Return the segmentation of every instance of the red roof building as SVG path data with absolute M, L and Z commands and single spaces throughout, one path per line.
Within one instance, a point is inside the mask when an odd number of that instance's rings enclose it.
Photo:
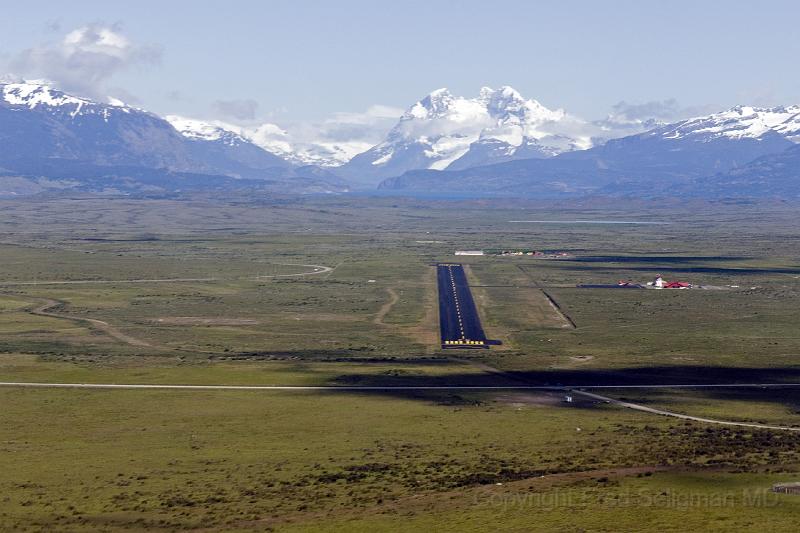
M 663 288 L 672 289 L 678 289 L 689 288 L 693 285 L 687 282 L 674 281 L 676 282 L 672 282 L 664 283 Z

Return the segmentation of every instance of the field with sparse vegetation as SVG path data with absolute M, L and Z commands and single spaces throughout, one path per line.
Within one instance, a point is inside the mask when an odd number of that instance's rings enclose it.
M 669 205 L 453 201 L 392 198 L 144 199 L 86 197 L 0 201 L 0 382 L 197 385 L 376 386 L 368 390 L 113 390 L 0 386 L 0 529 L 42 531 L 122 530 L 331 531 L 435 530 L 456 531 L 498 529 L 509 531 L 747 530 L 795 531 L 800 497 L 768 492 L 773 483 L 800 480 L 800 432 L 719 425 L 655 415 L 576 395 L 568 404 L 563 390 L 526 390 L 512 387 L 726 383 L 800 383 L 800 223 L 796 206 L 781 203 Z M 672 412 L 719 420 L 800 428 L 800 387 L 687 389 L 603 389 L 609 397 Z M 463 257 L 486 334 L 504 344 L 481 351 L 440 350 L 434 263 L 453 260 L 454 249 L 566 250 L 569 258 Z M 658 274 L 709 288 L 684 290 L 584 289 L 580 284 L 646 283 Z M 631 224 L 515 223 L 511 220 L 615 220 Z M 387 387 L 507 386 L 498 390 L 410 390 Z

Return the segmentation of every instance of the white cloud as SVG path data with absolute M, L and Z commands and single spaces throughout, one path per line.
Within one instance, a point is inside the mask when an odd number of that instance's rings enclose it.
M 396 121 L 404 113 L 404 109 L 378 104 L 370 106 L 365 112 L 340 112 L 334 113 L 332 117 L 325 122 L 360 124 L 373 124 L 384 119 L 389 119 Z
M 397 122 L 404 110 L 398 108 L 382 105 L 373 105 L 363 112 L 338 112 L 324 120 L 317 122 L 298 123 L 290 129 L 299 140 L 332 142 L 355 141 L 374 144 L 380 141 Z
M 258 126 L 250 128 L 244 128 L 240 130 L 243 135 L 249 138 L 256 144 L 274 153 L 285 155 L 291 153 L 293 150 L 291 139 L 288 133 L 277 125 L 269 123 L 265 123 Z
M 389 106 L 376 104 L 371 106 L 362 112 L 338 112 L 325 119 L 318 121 L 294 122 L 279 126 L 272 123 L 255 124 L 250 123 L 241 127 L 242 134 L 251 139 L 257 144 L 273 152 L 287 156 L 295 155 L 303 162 L 327 165 L 344 163 L 357 154 L 365 151 L 381 141 L 387 133 L 397 122 L 404 110 Z
M 610 113 L 603 119 L 593 123 L 608 134 L 609 132 L 619 136 L 637 133 L 655 127 L 660 124 L 676 122 L 692 117 L 704 115 L 718 111 L 716 107 L 711 105 L 691 106 L 681 106 L 676 99 L 667 99 L 659 101 L 649 101 L 641 103 L 630 103 L 622 100 L 613 106 Z
M 245 120 L 254 120 L 259 103 L 251 99 L 235 99 L 233 100 L 217 100 L 212 105 L 215 111 L 220 115 L 226 118 L 244 121 Z
M 17 54 L 10 62 L 11 69 L 17 74 L 27 78 L 35 77 L 48 79 L 65 90 L 89 96 L 105 96 L 105 84 L 118 72 L 137 66 L 155 64 L 161 60 L 161 50 L 158 46 L 136 44 L 124 35 L 119 24 L 107 25 L 99 23 L 92 23 L 68 32 L 60 41 L 26 49 Z

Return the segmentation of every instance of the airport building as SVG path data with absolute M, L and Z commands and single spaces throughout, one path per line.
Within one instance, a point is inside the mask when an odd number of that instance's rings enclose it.
M 462 256 L 483 256 L 484 252 L 480 250 L 466 250 L 464 251 L 455 251 L 455 255 L 457 256 L 461 255 Z
M 772 490 L 773 492 L 787 494 L 795 494 L 800 495 L 800 483 L 796 482 L 792 482 L 788 483 L 782 483 L 773 485 Z

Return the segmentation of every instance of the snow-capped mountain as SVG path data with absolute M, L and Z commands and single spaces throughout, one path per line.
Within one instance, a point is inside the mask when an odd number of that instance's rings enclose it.
M 364 186 L 373 186 L 386 176 L 380 187 L 411 190 L 556 194 L 680 194 L 714 186 L 718 191 L 738 183 L 744 191 L 792 191 L 800 141 L 800 106 L 762 108 L 743 106 L 670 124 L 658 124 L 648 131 L 600 142 L 604 130 L 559 110 L 550 110 L 534 100 L 528 100 L 509 87 L 482 89 L 475 99 L 455 96 L 445 89 L 435 91 L 408 108 L 381 143 L 371 147 L 362 142 L 311 142 L 315 130 L 309 127 L 296 138 L 272 123 L 250 128 L 214 121 L 202 121 L 176 116 L 161 117 L 110 98 L 106 103 L 68 94 L 41 82 L 0 83 L 0 181 L 25 179 L 24 190 L 50 187 L 43 182 L 57 180 L 59 187 L 83 187 L 87 190 L 176 191 L 198 186 L 220 190 L 265 190 L 287 192 L 328 192 L 348 190 L 340 175 Z M 326 139 L 348 139 L 337 132 Z M 323 168 L 350 160 L 337 168 Z
M 745 164 L 762 155 L 780 152 L 799 140 L 800 123 L 798 119 L 799 107 L 756 108 L 745 106 L 737 106 L 728 110 L 660 126 L 642 133 L 608 141 L 603 145 L 587 150 L 565 154 L 560 158 L 578 160 L 592 160 L 600 167 L 620 170 L 630 174 L 669 173 L 675 176 L 682 176 L 722 172 Z
M 40 82 L 0 84 L 0 162 L 7 168 L 10 160 L 27 160 L 43 158 L 58 158 L 91 161 L 104 165 L 132 165 L 189 170 L 192 166 L 185 152 L 183 138 L 167 123 L 157 116 L 115 101 L 111 103 L 102 103 L 64 93 Z
M 74 96 L 55 90 L 47 85 L 44 81 L 34 80 L 30 82 L 1 84 L 2 98 L 5 103 L 12 106 L 23 106 L 32 110 L 38 108 L 47 108 L 68 113 L 73 118 L 78 115 L 93 114 L 99 114 L 106 118 L 115 110 L 125 113 L 130 113 L 132 109 L 118 99 L 110 98 L 107 106 L 88 99 Z
M 202 161 L 209 170 L 238 177 L 258 179 L 265 169 L 286 168 L 292 166 L 285 159 L 260 147 L 236 131 L 237 127 L 220 122 L 208 122 L 171 115 L 164 118 L 184 137 L 192 158 L 197 161 Z
M 589 148 L 592 144 L 590 136 L 586 135 L 586 123 L 560 110 L 551 110 L 534 100 L 526 100 L 510 86 L 495 90 L 484 86 L 476 99 L 455 96 L 446 89 L 437 89 L 410 107 L 381 143 L 354 158 L 340 169 L 343 174 L 354 179 L 368 181 L 401 174 L 412 169 L 454 170 L 516 159 L 545 158 L 567 151 Z
M 698 140 L 702 142 L 723 138 L 736 140 L 741 139 L 759 139 L 766 135 L 775 133 L 793 142 L 800 142 L 800 106 L 762 108 L 746 106 L 737 106 L 722 112 L 694 118 L 652 130 L 651 134 L 660 136 L 665 139 L 682 140 Z
M 512 191 L 541 194 L 585 193 L 666 195 L 700 190 L 716 174 L 732 173 L 759 158 L 781 153 L 800 142 L 800 107 L 757 108 L 738 106 L 725 111 L 657 127 L 646 132 L 611 140 L 589 149 L 566 152 L 548 159 L 522 160 L 442 172 L 429 171 L 411 171 L 399 177 L 387 179 L 381 184 L 382 188 L 434 191 L 490 191 L 508 193 Z M 784 161 L 796 160 L 792 158 L 778 158 L 774 166 L 786 169 Z
M 350 161 L 353 157 L 370 149 L 372 145 L 366 142 L 354 140 L 356 141 L 318 141 L 311 143 L 299 143 L 292 145 L 291 151 L 286 153 L 284 157 L 288 160 L 297 164 L 316 165 L 330 168 L 339 167 Z
M 184 190 L 200 183 L 207 187 L 229 182 L 233 179 L 251 180 L 260 189 L 269 181 L 273 189 L 316 191 L 340 191 L 346 189 L 338 177 L 311 169 L 296 169 L 283 159 L 260 148 L 243 136 L 216 125 L 172 117 L 178 129 L 165 119 L 115 100 L 103 103 L 65 93 L 42 82 L 0 83 L 0 176 L 18 176 L 36 179 L 56 178 L 81 186 L 81 178 L 95 188 L 106 188 L 105 178 L 125 182 L 125 190 L 143 190 L 145 181 L 147 190 L 154 191 L 170 182 L 169 187 Z M 241 182 L 232 187 L 238 190 L 246 186 Z
M 336 167 L 346 163 L 356 155 L 369 149 L 371 144 L 356 141 L 334 142 L 296 142 L 287 131 L 276 124 L 266 123 L 251 127 L 243 127 L 219 121 L 205 121 L 173 115 L 168 115 L 164 118 L 171 123 L 184 137 L 192 141 L 202 141 L 234 146 L 252 144 L 288 163 L 300 166 L 313 165 L 324 167 Z
M 203 141 L 218 141 L 230 146 L 234 146 L 248 142 L 243 136 L 235 131 L 237 128 L 231 125 L 226 125 L 222 123 L 215 123 L 192 119 L 176 115 L 168 115 L 164 117 L 181 135 L 188 139 Z
M 371 148 L 371 144 L 358 141 L 297 141 L 284 129 L 274 124 L 266 123 L 255 127 L 238 129 L 239 133 L 260 147 L 297 165 L 315 165 L 328 168 L 341 166 L 358 154 Z

